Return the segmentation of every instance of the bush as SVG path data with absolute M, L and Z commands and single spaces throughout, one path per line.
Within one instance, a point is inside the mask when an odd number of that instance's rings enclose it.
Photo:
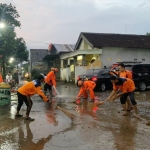
M 40 70 L 38 69 L 32 69 L 31 74 L 31 79 L 36 79 L 40 74 Z

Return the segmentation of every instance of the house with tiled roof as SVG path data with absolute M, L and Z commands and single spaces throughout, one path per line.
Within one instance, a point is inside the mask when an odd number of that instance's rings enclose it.
M 71 52 L 66 54 L 62 54 L 60 57 L 61 61 L 61 70 L 66 70 L 61 72 L 61 76 L 62 80 L 66 79 L 67 77 L 67 81 L 72 80 L 72 79 L 76 80 L 77 76 L 82 73 L 91 68 L 101 68 L 104 66 L 108 67 L 115 63 L 119 61 L 139 61 L 143 63 L 150 63 L 150 36 L 142 35 L 120 34 L 98 33 L 89 33 L 81 32 L 75 46 L 74 51 Z M 63 63 L 67 61 L 68 63 L 68 67 L 66 68 L 65 64 Z M 70 61 L 71 59 L 72 63 L 70 65 Z M 67 72 L 68 73 L 66 74 L 63 72 Z
M 47 72 L 51 71 L 50 70 L 50 68 L 55 67 L 59 69 L 60 71 L 61 67 L 61 61 L 60 57 L 61 55 L 70 53 L 74 51 L 75 43 L 74 45 L 72 44 L 50 44 L 50 45 L 47 51 L 47 55 L 43 58 L 43 61 L 46 62 L 46 63 L 48 67 Z M 64 61 L 64 67 L 67 67 L 68 63 L 68 59 L 70 62 L 70 59 L 69 58 L 65 60 Z M 59 71 L 56 75 L 57 79 L 60 79 L 61 72 Z

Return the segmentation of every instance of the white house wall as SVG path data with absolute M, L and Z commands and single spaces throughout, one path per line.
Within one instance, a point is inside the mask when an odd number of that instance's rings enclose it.
M 85 50 L 89 49 L 87 50 L 92 49 L 88 43 L 82 39 L 80 45 L 78 49 L 78 50 L 82 49 L 81 50 L 85 49 Z
M 61 68 L 60 71 L 61 80 L 65 81 L 65 79 L 68 83 L 69 79 L 69 78 L 71 74 L 70 67 L 66 67 L 68 68 Z
M 87 66 L 75 66 L 75 84 L 77 80 L 77 77 L 85 72 L 90 69 L 99 69 L 103 66 L 101 66 L 101 61 L 99 60 L 97 60 L 91 64 Z
M 61 80 L 65 81 L 66 79 L 66 68 L 61 68 L 60 70 Z
M 137 49 L 121 48 L 116 48 L 104 47 L 106 48 L 101 48 L 103 49 L 102 54 L 101 56 L 100 54 L 100 59 L 102 63 L 102 67 L 105 66 L 109 66 L 119 61 L 135 61 L 136 58 L 138 60 L 136 61 L 141 61 L 143 63 L 150 63 L 150 49 Z M 145 59 L 145 61 L 142 61 L 142 59 Z
M 87 71 L 87 68 L 82 66 L 76 66 L 75 69 L 75 84 L 77 80 L 77 77 Z

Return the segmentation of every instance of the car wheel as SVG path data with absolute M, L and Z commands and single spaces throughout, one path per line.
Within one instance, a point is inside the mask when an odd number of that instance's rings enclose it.
M 101 92 L 102 91 L 106 91 L 106 84 L 104 83 L 102 83 L 100 87 Z
M 142 82 L 139 82 L 139 86 L 138 87 L 140 91 L 145 91 L 147 87 L 145 82 L 144 81 L 140 81 Z

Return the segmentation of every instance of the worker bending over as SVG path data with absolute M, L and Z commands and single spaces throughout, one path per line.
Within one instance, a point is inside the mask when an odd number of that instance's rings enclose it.
M 91 81 L 84 81 L 81 80 L 77 81 L 77 86 L 80 87 L 80 90 L 77 96 L 77 100 L 78 98 L 79 100 L 82 94 L 84 98 L 87 99 L 88 97 L 88 91 L 90 94 L 90 98 L 89 102 L 94 102 L 95 95 L 93 89 L 94 91 L 95 86 L 96 86 L 95 82 Z

